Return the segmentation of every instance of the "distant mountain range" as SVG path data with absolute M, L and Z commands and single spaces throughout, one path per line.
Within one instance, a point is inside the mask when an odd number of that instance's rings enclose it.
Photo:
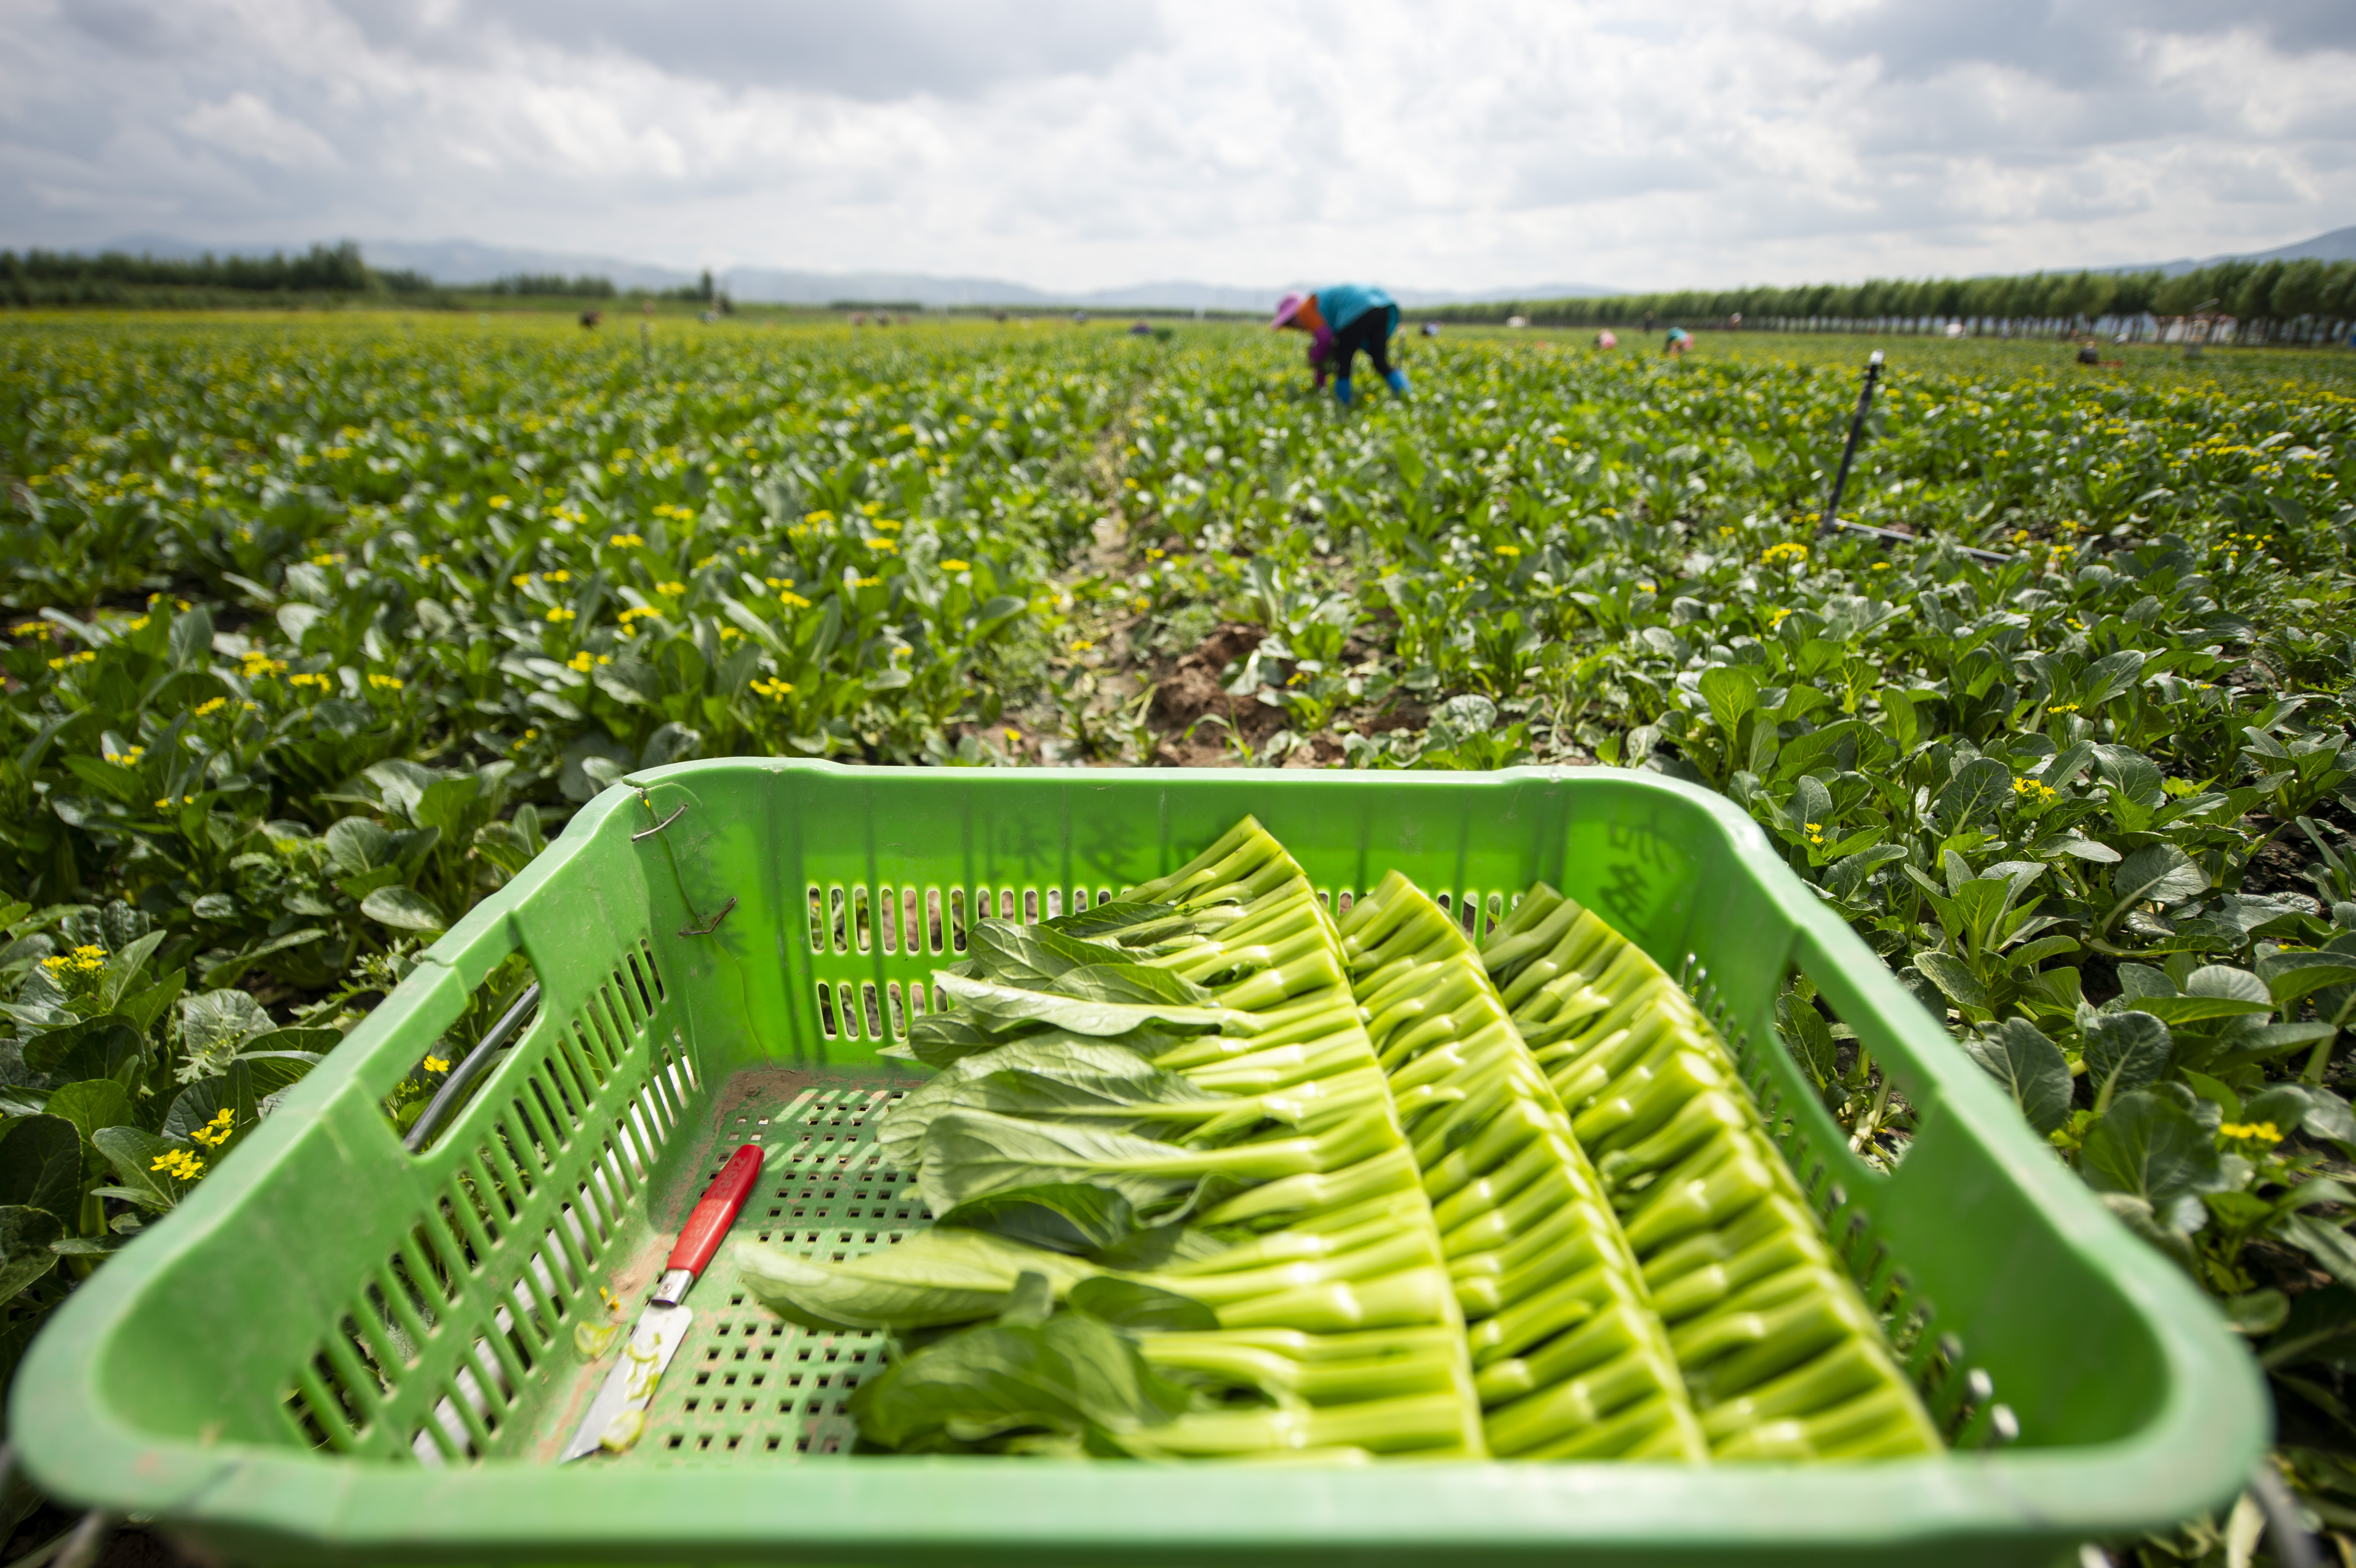
M 848 301 L 947 306 L 1079 307 L 1109 310 L 1145 308 L 1260 311 L 1302 283 L 1247 287 L 1173 279 L 1083 292 L 1046 290 L 1000 279 L 909 272 L 825 272 L 739 266 L 716 274 L 721 286 L 741 302 L 819 305 Z M 604 276 L 621 288 L 668 289 L 696 281 L 692 272 L 594 254 L 494 246 L 465 240 L 422 242 L 379 240 L 360 242 L 369 264 L 381 269 L 414 271 L 447 286 L 477 283 L 520 273 Z M 1623 289 L 1590 283 L 1542 283 L 1505 289 L 1455 291 L 1386 285 L 1404 306 L 1607 296 L 1626 293 Z M 2172 276 L 2230 259 L 2356 261 L 2356 225 L 2263 252 L 2095 269 L 2119 272 L 2158 270 Z M 274 251 L 300 251 L 307 246 L 209 246 L 159 233 L 132 233 L 109 241 L 102 248 L 169 258 L 193 257 L 205 252 L 266 255 Z
M 1095 290 L 1052 291 L 999 279 L 908 272 L 823 272 L 739 266 L 714 274 L 721 286 L 740 302 L 822 305 L 840 301 L 909 304 L 932 308 L 982 305 L 1263 311 L 1296 284 L 1248 287 L 1174 280 Z M 432 242 L 363 240 L 360 248 L 369 265 L 380 269 L 414 271 L 445 285 L 477 283 L 520 273 L 605 276 L 620 288 L 668 289 L 696 281 L 696 272 L 594 254 L 489 246 L 464 239 Z M 1525 298 L 1599 297 L 1624 292 L 1604 285 L 1547 283 L 1509 289 L 1468 292 L 1391 287 L 1402 305 L 1415 306 Z M 134 232 L 108 241 L 101 248 L 175 259 L 213 253 L 267 254 L 274 251 L 302 251 L 306 246 L 208 246 L 168 235 Z
M 2244 260 L 2257 261 L 2312 259 L 2327 261 L 2356 261 L 2356 226 L 2336 229 L 2294 244 L 2269 251 L 2234 255 L 2217 255 L 2201 261 L 2187 258 L 2163 262 L 2152 262 L 2099 270 L 2120 272 L 2158 271 L 2173 277 L 2223 261 Z

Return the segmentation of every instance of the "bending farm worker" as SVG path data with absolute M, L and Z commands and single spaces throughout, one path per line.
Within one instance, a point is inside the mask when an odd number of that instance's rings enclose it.
M 1305 295 L 1287 295 L 1279 304 L 1271 328 L 1301 330 L 1311 335 L 1310 359 L 1318 389 L 1323 389 L 1329 371 L 1333 375 L 1336 399 L 1346 407 L 1353 402 L 1352 373 L 1355 356 L 1363 350 L 1393 392 L 1404 398 L 1410 391 L 1405 373 L 1390 365 L 1387 344 L 1398 326 L 1401 308 L 1382 290 L 1368 285 L 1343 284 Z

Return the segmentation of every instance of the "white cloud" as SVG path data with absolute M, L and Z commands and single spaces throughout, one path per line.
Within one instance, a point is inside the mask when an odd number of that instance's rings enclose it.
M 198 140 L 243 157 L 260 159 L 286 169 L 334 168 L 340 161 L 331 144 L 312 128 L 282 115 L 252 91 L 239 91 L 219 102 L 201 102 L 183 114 L 177 122 L 179 128 Z
M 2222 16 L 2184 0 L 1699 0 L 1674 11 L 1622 1 L 1490 0 L 1478 4 L 1208 0 L 1162 5 L 1071 0 L 728 0 L 698 13 L 597 0 L 0 0 L 0 243 L 91 243 L 135 227 L 217 243 L 465 235 L 496 244 L 628 255 L 673 263 L 987 273 L 1074 288 L 1180 275 L 1244 282 L 1346 273 L 1443 288 L 1566 281 L 1644 285 L 2101 264 L 2267 247 L 2356 219 L 2356 101 L 2346 91 L 2356 11 L 2311 0 L 2263 0 Z

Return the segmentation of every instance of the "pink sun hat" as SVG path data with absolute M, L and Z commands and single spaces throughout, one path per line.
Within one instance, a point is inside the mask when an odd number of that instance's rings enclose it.
M 1303 297 L 1296 293 L 1286 295 L 1279 302 L 1274 317 L 1270 324 L 1271 329 L 1281 329 L 1293 321 L 1298 315 L 1303 304 Z

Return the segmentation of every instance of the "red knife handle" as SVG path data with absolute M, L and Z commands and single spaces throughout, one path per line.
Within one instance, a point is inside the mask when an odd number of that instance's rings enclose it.
M 759 1180 L 765 1154 L 759 1144 L 747 1144 L 738 1148 L 704 1192 L 686 1221 L 665 1266 L 665 1272 L 682 1270 L 699 1275 L 709 1263 Z

